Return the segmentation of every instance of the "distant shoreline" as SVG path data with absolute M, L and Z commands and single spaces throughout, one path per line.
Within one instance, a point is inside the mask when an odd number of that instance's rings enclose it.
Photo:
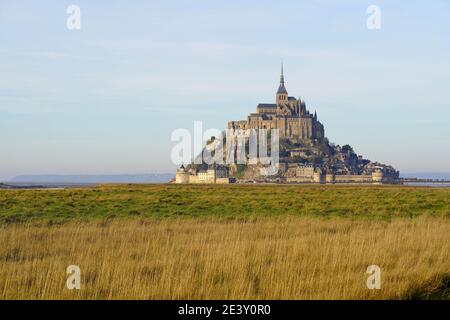
M 0 190 L 27 190 L 31 189 L 60 190 L 71 188 L 94 188 L 103 185 L 150 185 L 167 184 L 171 182 L 145 182 L 141 183 L 127 182 L 111 182 L 109 183 L 0 183 Z M 420 187 L 443 188 L 450 188 L 450 182 L 442 181 L 433 181 L 423 182 L 417 181 L 415 182 L 405 182 L 398 184 L 381 184 L 359 183 L 350 183 L 328 184 L 296 183 L 266 183 L 262 182 L 256 183 L 236 183 L 231 185 L 262 185 L 299 186 L 358 186 L 367 187 L 374 186 L 372 187 L 389 186 Z
M 102 184 L 133 184 L 137 185 L 142 184 L 161 184 L 170 183 L 173 179 L 175 175 L 168 173 L 157 173 L 153 174 L 127 174 L 105 175 L 23 175 L 17 176 L 9 181 L 0 182 L 0 189 L 54 189 L 77 188 L 95 187 Z M 412 174 L 405 174 L 400 179 L 401 185 L 405 186 L 430 187 L 450 187 L 450 173 L 420 173 Z M 304 185 L 299 182 L 298 185 Z
M 86 175 L 82 174 L 60 175 L 49 174 L 37 175 L 19 175 L 7 181 L 1 181 L 2 183 L 10 185 L 34 185 L 38 184 L 43 185 L 80 185 L 108 183 L 155 183 L 168 182 L 176 176 L 171 173 L 143 173 L 141 174 L 98 174 Z

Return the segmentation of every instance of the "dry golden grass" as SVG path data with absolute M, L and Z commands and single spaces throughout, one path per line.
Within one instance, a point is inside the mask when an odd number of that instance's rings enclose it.
M 58 226 L 46 226 L 15 224 L 0 226 L 0 299 L 273 299 L 378 299 L 424 297 L 429 293 L 432 297 L 447 298 L 450 267 L 450 220 L 442 218 L 397 219 L 393 221 L 359 220 L 300 218 L 267 218 L 243 221 L 224 221 L 185 219 L 149 220 L 128 220 L 73 222 Z M 382 290 L 369 290 L 366 286 L 366 268 L 374 263 L 382 268 Z M 66 290 L 66 267 L 73 264 L 81 267 L 82 290 Z

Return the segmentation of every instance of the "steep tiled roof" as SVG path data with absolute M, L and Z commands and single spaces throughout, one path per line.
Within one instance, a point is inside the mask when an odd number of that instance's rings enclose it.
M 277 94 L 284 93 L 282 94 L 287 94 L 287 91 L 284 85 L 284 82 L 281 82 L 278 89 Z
M 257 108 L 276 108 L 276 104 L 269 104 L 261 103 L 263 104 L 258 104 Z

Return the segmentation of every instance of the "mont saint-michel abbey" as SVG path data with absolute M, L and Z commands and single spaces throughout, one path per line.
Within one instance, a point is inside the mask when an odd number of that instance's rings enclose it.
M 347 144 L 342 146 L 330 142 L 325 135 L 324 126 L 318 120 L 316 112 L 313 114 L 308 111 L 305 102 L 289 95 L 285 86 L 283 67 L 282 65 L 279 85 L 274 97 L 275 103 L 261 103 L 257 105 L 256 112 L 248 115 L 247 120 L 229 121 L 227 127 L 233 132 L 253 129 L 257 131 L 261 129 L 277 129 L 279 137 L 279 162 L 277 166 L 278 171 L 270 176 L 260 174 L 261 164 L 243 164 L 208 165 L 204 163 L 193 163 L 182 166 L 176 171 L 175 183 L 243 183 L 266 182 L 291 183 L 399 183 L 399 172 L 391 166 L 377 162 L 373 162 L 356 153 L 351 146 Z M 211 139 L 205 148 L 210 149 L 214 144 L 215 140 Z
M 256 108 L 256 113 L 251 113 L 246 120 L 236 121 L 231 121 L 227 124 L 229 129 L 279 129 L 280 138 L 287 138 L 293 141 L 308 140 L 322 138 L 324 137 L 324 127 L 317 119 L 317 113 L 311 114 L 306 108 L 305 102 L 300 99 L 296 99 L 295 97 L 289 96 L 285 86 L 283 70 L 283 65 L 281 69 L 280 83 L 275 98 L 275 103 L 259 103 Z

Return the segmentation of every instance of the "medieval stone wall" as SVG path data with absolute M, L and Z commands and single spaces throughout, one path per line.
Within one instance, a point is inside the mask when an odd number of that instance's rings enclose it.
M 334 180 L 335 183 L 371 183 L 372 181 L 372 175 L 335 175 Z

